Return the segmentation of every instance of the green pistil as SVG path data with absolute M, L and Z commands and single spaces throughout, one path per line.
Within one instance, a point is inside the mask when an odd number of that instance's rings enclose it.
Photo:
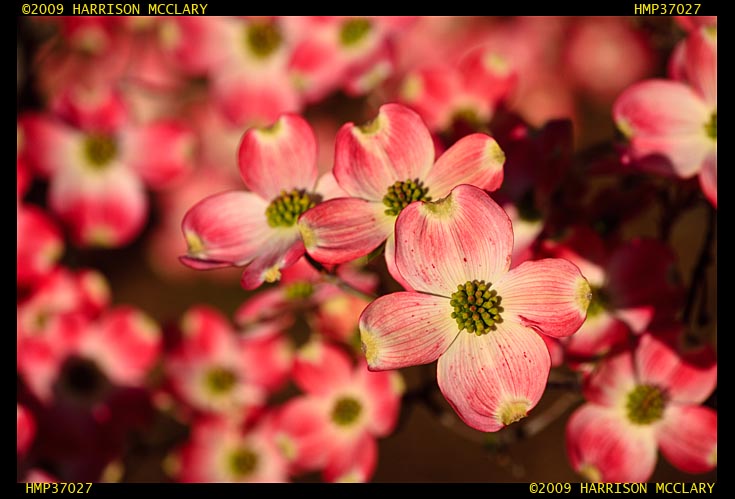
M 649 385 L 639 385 L 628 394 L 628 398 L 626 406 L 628 419 L 635 424 L 642 425 L 646 425 L 661 419 L 666 405 L 666 401 L 665 394 L 657 387 Z
M 717 112 L 715 111 L 712 115 L 710 121 L 704 126 L 707 136 L 711 138 L 716 141 L 717 139 Z
M 113 138 L 107 135 L 99 134 L 92 134 L 86 137 L 84 144 L 84 148 L 85 154 L 91 166 L 95 169 L 102 169 L 108 165 L 116 156 L 118 151 L 116 142 Z
M 591 287 L 592 293 L 592 298 L 589 304 L 587 311 L 587 317 L 594 317 L 600 314 L 609 307 L 609 298 L 607 294 L 603 288 L 593 286 Z
M 267 23 L 265 24 L 253 24 L 248 26 L 246 32 L 246 44 L 252 54 L 261 59 L 265 59 L 278 49 L 282 42 L 282 37 L 280 32 L 274 24 Z
M 309 194 L 302 190 L 293 189 L 291 192 L 281 191 L 280 196 L 273 200 L 265 212 L 269 226 L 274 227 L 290 227 L 294 225 L 300 215 L 316 204 L 311 198 Z
M 355 422 L 359 416 L 362 410 L 362 405 L 355 399 L 351 397 L 343 397 L 338 399 L 332 411 L 332 420 L 338 425 L 343 426 L 347 426 Z
M 216 367 L 209 371 L 206 376 L 206 385 L 213 393 L 222 394 L 230 391 L 237 381 L 237 378 L 234 372 L 228 369 L 220 367 Z
M 285 287 L 284 293 L 286 298 L 290 300 L 296 300 L 309 298 L 313 294 L 314 288 L 311 282 L 304 281 L 299 281 L 290 284 Z
M 458 290 L 452 294 L 450 304 L 455 308 L 450 317 L 456 320 L 459 330 L 466 330 L 479 336 L 497 329 L 496 323 L 502 323 L 501 313 L 504 308 L 500 306 L 501 298 L 496 291 L 491 289 L 491 284 L 480 281 L 474 280 L 458 286 Z
M 237 449 L 230 455 L 229 462 L 232 474 L 238 478 L 245 478 L 253 473 L 257 467 L 259 459 L 258 455 L 248 447 L 242 447 Z
M 351 46 L 355 45 L 365 38 L 370 31 L 372 26 L 370 21 L 367 19 L 358 18 L 360 19 L 351 19 L 343 24 L 340 34 L 340 39 L 343 46 Z
M 385 213 L 386 215 L 397 216 L 406 206 L 415 201 L 431 201 L 431 197 L 427 195 L 429 188 L 425 186 L 417 177 L 416 179 L 403 181 L 397 181 L 389 187 L 387 193 L 383 198 L 383 204 L 387 206 Z

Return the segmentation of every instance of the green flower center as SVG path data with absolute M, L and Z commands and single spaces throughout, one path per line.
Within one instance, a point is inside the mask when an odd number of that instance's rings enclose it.
M 594 317 L 600 315 L 604 311 L 608 309 L 610 300 L 604 288 L 592 286 L 591 288 L 592 294 L 592 298 L 590 301 L 587 311 L 587 317 Z
M 450 303 L 454 310 L 450 316 L 456 321 L 460 331 L 466 330 L 479 336 L 497 329 L 496 323 L 502 323 L 501 313 L 504 308 L 500 306 L 501 298 L 496 291 L 491 289 L 491 285 L 483 280 L 467 281 L 464 285 L 458 285 L 457 291 L 451 295 Z
M 300 215 L 316 204 L 309 193 L 303 190 L 295 189 L 289 192 L 282 190 L 279 197 L 273 200 L 268 207 L 265 212 L 269 226 L 274 227 L 290 227 L 294 225 Z
M 384 211 L 386 215 L 397 216 L 406 206 L 415 201 L 431 201 L 431 197 L 427 195 L 429 188 L 424 186 L 420 180 L 417 178 L 413 180 L 397 181 L 387 189 L 387 193 L 383 198 L 383 204 L 388 208 Z
M 95 170 L 102 170 L 116 157 L 118 150 L 116 141 L 110 136 L 102 134 L 92 134 L 86 137 L 84 144 L 84 152 L 89 163 Z
M 245 35 L 246 46 L 253 55 L 260 59 L 265 59 L 276 51 L 280 46 L 282 42 L 282 36 L 276 25 L 272 23 L 256 23 L 248 26 Z
M 345 22 L 342 26 L 340 34 L 340 39 L 343 46 L 354 46 L 367 36 L 371 29 L 372 25 L 370 20 L 362 18 L 352 19 Z
M 206 385 L 212 393 L 219 394 L 225 393 L 231 390 L 237 381 L 237 376 L 232 370 L 221 367 L 215 367 L 208 372 L 206 376 Z
M 362 410 L 362 405 L 355 399 L 351 397 L 343 397 L 338 399 L 332 411 L 332 420 L 338 425 L 343 426 L 347 426 L 355 422 L 359 416 Z
M 717 139 L 717 112 L 715 111 L 711 116 L 710 121 L 704 125 L 706 135 L 716 141 Z
M 285 297 L 290 300 L 296 300 L 309 298 L 313 294 L 314 288 L 312 283 L 307 281 L 297 281 L 286 286 L 284 290 Z
M 664 392 L 656 386 L 648 385 L 637 385 L 628 395 L 628 399 L 626 405 L 628 419 L 633 423 L 639 425 L 644 425 L 649 424 L 661 419 L 666 405 L 666 398 Z
M 230 468 L 233 475 L 240 479 L 245 478 L 253 473 L 257 467 L 260 456 L 248 447 L 240 447 L 231 454 L 229 460 Z

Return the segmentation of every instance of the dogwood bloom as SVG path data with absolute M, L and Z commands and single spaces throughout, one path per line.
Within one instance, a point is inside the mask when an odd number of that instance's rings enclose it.
M 484 192 L 475 186 L 459 185 L 446 197 L 433 203 L 419 202 L 405 208 L 396 222 L 396 264 L 403 277 L 415 291 L 389 294 L 372 302 L 362 314 L 359 325 L 363 350 L 370 370 L 393 369 L 438 361 L 437 376 L 440 389 L 457 413 L 468 425 L 483 431 L 496 431 L 526 416 L 543 394 L 550 368 L 549 351 L 538 333 L 556 337 L 572 335 L 583 323 L 591 295 L 590 286 L 575 265 L 563 259 L 548 259 L 524 263 L 509 271 L 514 234 L 507 214 Z
M 338 198 L 324 202 L 303 214 L 298 222 L 307 252 L 318 261 L 330 264 L 338 264 L 366 255 L 386 240 L 386 262 L 393 277 L 403 283 L 395 267 L 395 240 L 393 235 L 396 218 L 402 210 L 412 202 L 443 198 L 456 184 L 469 183 L 488 190 L 495 190 L 502 184 L 504 155 L 496 141 L 487 135 L 475 134 L 464 137 L 443 154 L 435 163 L 433 142 L 428 129 L 418 114 L 399 104 L 382 105 L 375 120 L 361 126 L 349 122 L 341 128 L 336 139 L 334 175 L 337 182 L 351 197 Z
M 245 266 L 240 284 L 246 289 L 255 289 L 265 281 L 272 282 L 280 280 L 280 270 L 295 264 L 304 253 L 304 244 L 296 223 L 299 216 L 322 198 L 317 185 L 317 148 L 314 134 L 309 124 L 298 115 L 283 115 L 270 127 L 249 129 L 244 135 L 239 150 L 239 167 L 242 180 L 252 192 L 230 191 L 207 197 L 191 208 L 183 218 L 182 229 L 188 248 L 187 255 L 180 257 L 183 263 L 197 269 L 208 269 L 229 266 Z
M 638 167 L 651 171 L 686 178 L 698 175 L 702 191 L 713 205 L 717 205 L 717 27 L 706 27 L 691 33 L 679 55 L 682 66 L 674 70 L 680 81 L 656 79 L 642 81 L 631 86 L 619 96 L 613 107 L 613 113 L 617 126 L 629 138 L 629 154 Z
M 716 385 L 716 363 L 712 349 L 705 347 L 686 353 L 679 352 L 675 336 L 668 332 L 661 335 L 645 333 L 634 351 L 627 350 L 605 359 L 586 381 L 584 394 L 588 402 L 574 412 L 567 424 L 566 437 L 567 451 L 573 468 L 591 481 L 618 482 L 646 482 L 653 473 L 657 459 L 657 448 L 676 467 L 688 473 L 700 473 L 713 469 L 717 462 L 717 412 L 700 404 L 711 394 Z
M 198 306 L 189 310 L 181 320 L 182 341 L 167 357 L 165 363 L 166 371 L 176 392 L 184 402 L 200 413 L 231 417 L 236 420 L 246 419 L 254 410 L 264 406 L 269 391 L 283 385 L 290 371 L 292 358 L 290 346 L 286 340 L 274 331 L 269 334 L 256 334 L 238 335 L 220 313 L 208 307 Z
M 207 418 L 196 421 L 193 425 L 189 440 L 179 449 L 172 460 L 172 471 L 179 482 L 287 482 L 287 465 L 267 428 L 260 426 L 244 431 L 241 427 L 229 420 L 218 418 Z
M 296 471 L 322 469 L 325 481 L 367 481 L 372 475 L 377 459 L 376 437 L 387 436 L 392 430 L 397 420 L 403 388 L 401 376 L 394 372 L 369 373 L 363 361 L 355 366 L 343 351 L 322 341 L 312 340 L 299 351 L 294 368 L 294 382 L 307 393 L 288 402 L 277 416 L 274 423 L 277 441 Z
M 83 246 L 117 247 L 129 243 L 142 231 L 148 212 L 145 184 L 153 188 L 163 188 L 188 173 L 191 166 L 191 154 L 194 138 L 190 131 L 179 123 L 163 120 L 142 125 L 126 122 L 113 128 L 96 127 L 96 122 L 72 126 L 50 115 L 34 113 L 23 114 L 19 120 L 25 136 L 24 147 L 21 153 L 32 169 L 50 179 L 48 202 L 51 210 L 69 226 L 74 243 Z

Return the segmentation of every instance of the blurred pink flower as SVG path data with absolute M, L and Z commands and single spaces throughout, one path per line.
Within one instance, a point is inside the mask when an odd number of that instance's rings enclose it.
M 299 351 L 294 368 L 294 381 L 307 395 L 292 399 L 282 407 L 274 422 L 274 431 L 280 447 L 291 463 L 295 472 L 322 469 L 324 479 L 329 482 L 347 481 L 360 482 L 368 481 L 373 473 L 377 459 L 376 437 L 383 437 L 392 432 L 399 413 L 403 384 L 399 374 L 394 372 L 370 373 L 362 361 L 355 367 L 343 351 L 320 340 L 313 340 Z
M 567 423 L 566 438 L 567 451 L 573 468 L 589 480 L 599 482 L 645 482 L 652 476 L 657 460 L 657 450 L 660 449 L 669 462 L 686 473 L 701 473 L 713 469 L 717 462 L 717 411 L 700 405 L 716 387 L 717 367 L 713 351 L 706 347 L 689 353 L 678 351 L 675 336 L 668 334 L 660 336 L 649 333 L 643 335 L 634 351 L 627 350 L 604 359 L 587 380 L 583 391 L 588 402 L 574 412 Z
M 657 173 L 685 178 L 690 178 L 698 175 L 702 191 L 712 204 L 717 206 L 717 27 L 705 27 L 691 33 L 680 50 L 676 52 L 672 71 L 679 81 L 658 79 L 648 80 L 632 85 L 619 96 L 613 107 L 613 116 L 618 127 L 629 140 L 629 159 L 636 167 Z
M 548 259 L 524 263 L 509 271 L 513 237 L 511 222 L 505 212 L 483 191 L 474 186 L 460 185 L 439 201 L 415 203 L 405 208 L 396 222 L 396 264 L 403 277 L 415 291 L 395 293 L 380 297 L 367 307 L 360 320 L 362 347 L 371 370 L 393 369 L 438 361 L 437 374 L 440 389 L 460 417 L 469 425 L 482 431 L 496 431 L 524 417 L 538 402 L 545 389 L 550 367 L 549 351 L 538 333 L 560 338 L 573 334 L 583 323 L 591 296 L 590 286 L 575 265 L 563 259 Z
M 590 358 L 605 354 L 616 345 L 626 342 L 630 333 L 641 334 L 655 320 L 672 320 L 683 304 L 684 292 L 677 279 L 676 256 L 668 246 L 654 239 L 638 238 L 623 243 L 607 244 L 595 231 L 584 226 L 575 226 L 570 229 L 566 236 L 558 240 L 546 240 L 541 244 L 540 256 L 564 258 L 578 266 L 592 288 L 592 297 L 585 322 L 576 334 L 562 340 L 567 355 Z
M 170 470 L 176 479 L 181 482 L 288 482 L 287 465 L 267 428 L 260 426 L 246 430 L 230 421 L 218 418 L 204 418 L 193 423 L 189 439 L 176 453 Z
M 264 334 L 253 334 L 237 335 L 223 315 L 214 309 L 202 305 L 189 310 L 181 320 L 182 336 L 179 345 L 165 357 L 165 370 L 174 391 L 186 405 L 201 413 L 231 418 L 236 421 L 246 420 L 264 406 L 268 395 L 282 386 L 290 374 L 292 356 L 290 343 L 278 333 L 271 330 Z
M 122 126 L 116 120 L 110 125 L 90 111 L 85 118 L 80 118 L 82 128 L 70 125 L 50 115 L 34 113 L 23 114 L 19 119 L 24 135 L 24 145 L 20 155 L 37 174 L 50 178 L 48 205 L 70 228 L 72 238 L 76 244 L 83 246 L 117 247 L 127 244 L 139 235 L 146 221 L 148 209 L 144 183 L 153 188 L 164 188 L 185 175 L 191 167 L 191 156 L 194 138 L 187 128 L 176 122 L 162 121 L 138 126 L 126 120 Z

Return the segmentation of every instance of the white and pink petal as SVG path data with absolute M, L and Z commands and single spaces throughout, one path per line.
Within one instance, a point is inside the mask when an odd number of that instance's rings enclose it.
M 664 456 L 677 468 L 688 473 L 702 473 L 714 469 L 717 464 L 717 412 L 710 408 L 699 406 L 684 406 L 674 405 L 666 410 L 663 420 L 657 428 L 659 445 Z
M 455 341 L 438 360 L 437 378 L 440 389 L 447 400 L 466 424 L 481 431 L 497 431 L 525 417 L 537 404 L 544 392 L 550 369 L 550 356 L 546 345 L 537 333 L 518 324 L 504 323 L 498 326 L 497 330 L 481 336 L 461 331 Z
M 481 189 L 468 185 L 459 185 L 446 198 L 430 203 L 420 202 L 409 205 L 401 213 L 396 223 L 396 265 L 401 275 L 413 289 L 448 297 L 468 281 L 479 280 L 494 282 L 509 269 L 513 242 L 513 234 L 510 219 L 500 206 Z
M 591 482 L 647 482 L 653 473 L 657 459 L 657 446 L 655 434 L 649 427 L 633 428 L 614 410 L 593 404 L 586 404 L 574 412 L 567 423 L 566 438 L 567 453 L 573 468 Z
M 239 147 L 238 158 L 241 177 L 248 188 L 269 202 L 279 196 L 282 191 L 289 192 L 294 189 L 311 191 L 317 183 L 317 142 L 311 126 L 299 115 L 287 114 L 282 116 L 270 126 L 250 129 L 245 133 Z
M 370 370 L 388 370 L 430 363 L 436 360 L 447 350 L 459 333 L 457 323 L 451 316 L 453 309 L 448 298 L 413 292 L 399 292 L 380 297 L 374 301 L 365 309 L 360 318 L 359 325 L 362 347 Z
M 194 268 L 213 268 L 233 265 L 238 266 L 250 263 L 262 250 L 262 245 L 266 243 L 272 230 L 268 225 L 266 215 L 267 202 L 255 194 L 241 191 L 228 191 L 205 198 L 189 209 L 182 222 L 182 230 L 188 246 L 187 256 L 182 257 L 182 262 Z
M 439 199 L 444 197 L 456 186 L 462 184 L 469 184 L 488 191 L 496 191 L 503 182 L 503 168 L 505 161 L 505 155 L 495 139 L 483 134 L 472 134 L 464 137 L 459 140 L 440 156 L 426 177 L 426 184 L 433 199 Z
M 323 263 L 336 264 L 347 262 L 368 254 L 382 243 L 392 233 L 396 217 L 385 215 L 386 205 L 355 198 L 337 198 L 322 203 L 306 211 L 300 218 L 298 224 L 307 252 L 315 259 Z
M 396 182 L 425 178 L 434 163 L 434 146 L 429 132 L 422 120 L 415 112 L 401 105 L 395 104 L 386 104 L 381 107 L 377 116 L 369 123 L 359 126 L 352 123 L 345 124 L 338 133 L 335 145 L 335 155 L 334 174 L 339 185 L 352 196 L 373 201 L 380 201 L 387 193 L 388 188 Z
M 587 308 L 592 297 L 591 288 L 576 266 L 567 260 L 554 258 L 525 262 L 510 271 L 491 285 L 502 299 L 500 303 L 503 309 L 502 315 L 503 321 L 517 322 L 538 332 L 555 337 L 566 337 L 576 332 L 583 323 L 586 317 Z

